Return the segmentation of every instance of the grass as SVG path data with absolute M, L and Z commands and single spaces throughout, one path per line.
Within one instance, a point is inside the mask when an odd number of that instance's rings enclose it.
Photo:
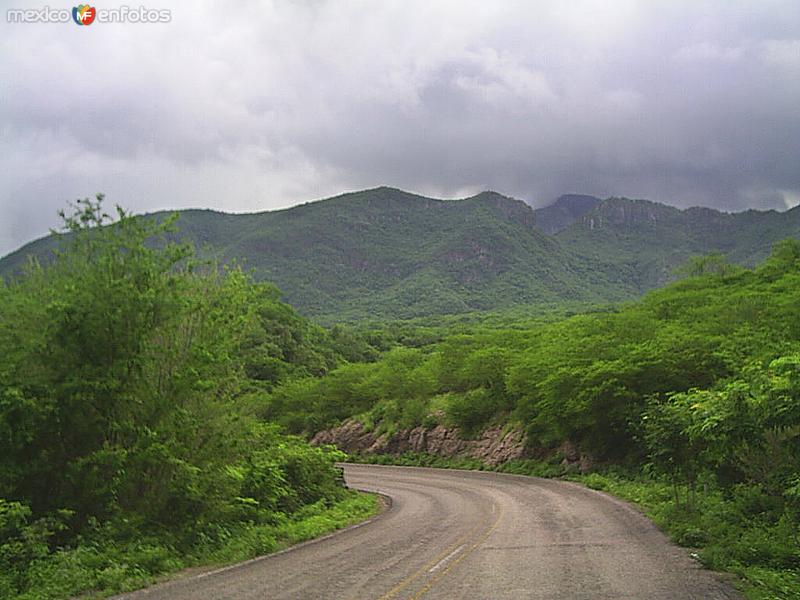
M 559 477 L 566 474 L 566 470 L 555 460 L 551 462 L 539 461 L 532 459 L 515 459 L 495 466 L 489 465 L 475 458 L 463 457 L 446 457 L 424 453 L 408 452 L 400 455 L 374 454 L 349 454 L 349 460 L 356 463 L 443 468 L 488 471 L 543 477 Z
M 449 458 L 417 453 L 408 453 L 398 456 L 384 455 L 350 456 L 353 461 L 368 463 L 493 471 L 571 480 L 631 502 L 639 506 L 648 517 L 677 544 L 696 550 L 698 559 L 709 569 L 737 575 L 736 584 L 748 600 L 794 600 L 800 597 L 800 541 L 796 524 L 789 521 L 783 511 L 770 496 L 754 486 L 739 486 L 725 491 L 709 486 L 696 492 L 689 502 L 689 491 L 684 487 L 678 487 L 680 503 L 675 502 L 675 489 L 670 483 L 645 474 L 619 470 L 582 474 L 566 470 L 555 458 L 549 463 L 530 459 L 512 461 L 493 467 L 472 458 Z
M 82 598 L 99 598 L 144 587 L 153 583 L 165 576 L 190 567 L 217 567 L 238 562 L 280 550 L 369 518 L 379 510 L 379 503 L 376 495 L 348 491 L 343 499 L 330 505 L 319 503 L 308 506 L 289 517 L 282 517 L 272 524 L 251 524 L 220 532 L 212 538 L 208 538 L 187 554 L 179 552 L 159 539 L 142 539 L 125 544 L 85 542 L 72 549 L 60 551 L 32 562 L 28 572 L 29 587 L 25 593 L 15 596 L 7 595 L 0 580 L 0 597 L 14 597 L 20 600 L 40 600 L 72 597 L 80 594 Z
M 750 600 L 790 600 L 800 598 L 800 546 L 796 524 L 790 522 L 769 497 L 756 487 L 742 486 L 726 492 L 713 488 L 696 494 L 690 503 L 688 489 L 678 488 L 683 499 L 680 504 L 675 504 L 673 485 L 647 477 L 612 473 L 594 473 L 586 475 L 572 475 L 570 479 L 637 504 L 650 519 L 676 543 L 696 549 L 699 560 L 709 569 L 732 573 L 738 576 L 740 589 Z

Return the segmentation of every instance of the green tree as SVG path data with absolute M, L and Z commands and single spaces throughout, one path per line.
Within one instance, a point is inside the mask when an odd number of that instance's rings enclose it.
M 685 394 L 675 394 L 664 400 L 652 398 L 642 416 L 644 435 L 650 461 L 656 470 L 667 475 L 672 482 L 676 504 L 680 505 L 679 484 L 688 484 L 692 494 L 689 501 L 693 499 L 696 482 L 704 466 L 703 460 L 706 450 L 706 442 L 703 436 L 697 435 L 697 430 L 693 427 L 696 417 L 693 407 L 696 392 Z
M 262 511 L 291 510 L 319 498 L 322 489 L 333 498 L 338 493 L 330 456 L 274 433 L 265 434 L 251 416 L 249 398 L 263 382 L 251 371 L 259 353 L 276 359 L 281 373 L 324 366 L 329 349 L 313 344 L 314 329 L 278 300 L 272 289 L 254 285 L 238 268 L 224 271 L 193 261 L 190 248 L 167 241 L 174 221 L 137 218 L 118 208 L 115 221 L 102 210 L 102 195 L 95 200 L 80 200 L 65 220 L 64 248 L 47 268 L 32 264 L 25 276 L 0 290 L 0 497 L 30 508 L 34 521 L 58 514 L 71 514 L 56 543 L 67 542 L 80 532 L 90 532 L 100 523 L 114 523 L 120 532 L 171 531 L 181 543 L 192 544 L 205 526 L 243 517 L 237 498 L 245 496 L 244 479 L 230 476 L 248 463 L 255 447 L 269 447 L 278 473 L 270 493 L 295 499 L 278 505 L 266 503 Z M 259 476 L 260 462 L 247 468 L 253 478 Z M 267 339 L 253 344 L 254 331 Z

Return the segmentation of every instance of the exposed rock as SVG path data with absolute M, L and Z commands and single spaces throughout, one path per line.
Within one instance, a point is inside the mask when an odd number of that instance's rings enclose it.
M 311 441 L 312 444 L 317 445 L 333 444 L 346 452 L 366 452 L 376 441 L 374 434 L 366 431 L 361 423 L 352 420 L 348 420 L 338 427 L 332 429 L 319 431 Z
M 439 425 L 429 430 L 422 426 L 398 431 L 391 435 L 384 434 L 380 435 L 367 431 L 361 423 L 353 420 L 348 420 L 338 427 L 318 432 L 310 442 L 315 445 L 332 444 L 346 452 L 357 452 L 369 454 L 402 454 L 408 452 L 426 453 L 446 457 L 476 458 L 489 465 L 494 465 L 525 456 L 525 436 L 521 431 L 514 429 L 506 430 L 499 427 L 488 428 L 476 439 L 469 440 L 461 439 L 458 428 L 449 428 Z

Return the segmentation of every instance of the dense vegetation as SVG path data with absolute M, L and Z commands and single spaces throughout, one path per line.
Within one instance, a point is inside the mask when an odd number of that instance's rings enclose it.
M 599 467 L 624 472 L 632 483 L 612 479 L 592 481 L 649 503 L 662 524 L 669 526 L 680 542 L 705 546 L 701 556 L 711 567 L 739 572 L 753 582 L 754 597 L 788 598 L 800 591 L 800 532 L 800 242 L 790 239 L 777 244 L 771 256 L 754 271 L 729 265 L 718 256 L 696 258 L 683 268 L 686 278 L 617 310 L 580 315 L 553 322 L 518 322 L 515 327 L 465 326 L 428 345 L 394 348 L 373 364 L 345 364 L 322 378 L 298 378 L 274 388 L 261 412 L 294 432 L 312 432 L 353 416 L 379 432 L 444 423 L 470 436 L 490 424 L 513 424 L 526 430 L 532 453 L 559 464 L 558 448 L 566 439 L 593 456 Z M 535 462 L 503 468 L 534 473 L 554 471 Z
M 754 270 L 732 264 L 720 253 L 692 259 L 680 269 L 681 279 L 630 304 L 574 313 L 587 301 L 617 299 L 654 285 L 691 251 L 718 250 L 743 263 L 752 262 L 777 235 L 795 235 L 797 212 L 724 214 L 697 209 L 682 211 L 642 201 L 577 199 L 581 206 L 558 206 L 549 213 L 551 238 L 537 231 L 529 208 L 493 193 L 447 203 L 383 188 L 273 213 L 236 216 L 189 210 L 181 216 L 182 235 L 173 230 L 174 217 L 134 218 L 121 211 L 112 225 L 98 202 L 83 201 L 65 218 L 67 233 L 50 243 L 63 249 L 51 260 L 28 263 L 21 275 L 0 284 L 0 596 L 62 597 L 90 590 L 124 590 L 183 566 L 242 559 L 365 516 L 375 501 L 350 494 L 339 485 L 333 463 L 342 454 L 308 446 L 302 437 L 352 417 L 380 433 L 444 423 L 471 437 L 490 424 L 524 429 L 533 459 L 502 464 L 503 471 L 564 476 L 559 453 L 565 442 L 591 456 L 598 470 L 583 481 L 637 501 L 682 543 L 697 546 L 705 564 L 745 576 L 753 598 L 791 598 L 800 595 L 800 242 L 787 238 Z M 256 283 L 231 260 L 246 256 L 260 257 L 252 277 L 282 281 L 300 307 L 333 320 L 371 315 L 428 317 L 323 328 L 299 315 L 270 283 Z M 197 260 L 184 238 L 208 244 L 201 255 L 217 257 L 225 266 Z M 443 464 L 425 455 L 402 458 L 408 464 Z M 554 302 L 550 310 L 525 308 L 544 299 Z M 18 271 L 24 252 L 4 261 Z M 744 232 L 731 242 L 733 225 Z
M 592 208 L 569 226 L 554 235 L 558 241 L 581 256 L 601 261 L 611 261 L 628 274 L 629 280 L 638 290 L 646 291 L 663 285 L 672 279 L 672 270 L 693 256 L 717 253 L 724 255 L 728 261 L 750 267 L 762 262 L 769 254 L 772 244 L 788 237 L 800 237 L 800 206 L 785 212 L 749 210 L 737 213 L 723 213 L 709 208 L 697 207 L 684 210 L 654 202 L 621 198 L 609 198 L 597 202 Z
M 362 360 L 375 350 L 342 329 L 329 333 L 299 317 L 292 308 L 280 302 L 275 287 L 253 283 L 236 267 L 223 271 L 196 262 L 185 245 L 153 241 L 169 232 L 172 223 L 133 218 L 120 210 L 113 226 L 97 201 L 80 201 L 74 214 L 65 217 L 70 236 L 63 251 L 46 267 L 31 263 L 22 278 L 0 287 L 0 597 L 68 597 L 87 590 L 113 591 L 141 585 L 157 574 L 192 564 L 248 558 L 369 514 L 375 502 L 345 490 L 333 463 L 342 454 L 313 447 L 252 416 L 253 400 L 286 377 L 322 374 L 344 360 L 340 346 Z
M 680 210 L 662 204 L 619 198 L 602 199 L 567 195 L 548 208 L 533 210 L 522 202 L 489 191 L 458 201 L 436 200 L 389 188 L 376 188 L 277 211 L 237 215 L 198 210 L 180 211 L 181 238 L 196 245 L 202 255 L 226 263 L 236 261 L 251 272 L 256 280 L 274 282 L 301 313 L 326 323 L 371 320 L 380 321 L 503 310 L 526 305 L 549 309 L 567 302 L 586 306 L 631 299 L 668 280 L 672 269 L 692 255 L 721 252 L 734 262 L 750 266 L 765 258 L 773 242 L 791 236 L 800 237 L 800 207 L 784 213 L 752 211 L 730 215 L 709 209 Z M 28 253 L 44 259 L 55 241 L 46 237 L 0 260 L 0 274 L 7 274 L 24 264 Z

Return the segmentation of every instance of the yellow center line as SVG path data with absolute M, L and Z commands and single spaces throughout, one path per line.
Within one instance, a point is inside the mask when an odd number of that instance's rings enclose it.
M 412 597 L 412 600 L 418 600 L 432 588 L 435 583 L 441 579 L 452 569 L 475 550 L 478 546 L 484 542 L 495 529 L 499 523 L 502 517 L 502 507 L 495 521 L 475 543 L 453 560 L 448 566 L 433 577 Z
M 457 548 L 462 545 L 473 535 L 476 530 L 480 529 L 480 525 L 472 529 L 454 543 L 449 546 L 434 558 L 419 569 L 399 582 L 399 583 L 385 594 L 378 599 L 381 600 L 388 600 L 394 597 L 401 591 L 420 577 L 424 575 L 434 566 L 439 563 L 447 556 L 453 552 Z
M 441 568 L 446 561 L 454 555 L 465 545 L 466 541 L 474 535 L 481 527 L 476 526 L 454 543 L 450 545 L 433 559 L 416 571 L 402 580 L 394 587 L 378 599 L 380 600 L 389 600 L 413 583 L 422 577 L 436 571 L 433 567 Z M 473 551 L 487 538 L 496 527 L 502 517 L 502 509 L 500 509 L 497 519 L 493 523 L 480 537 L 473 545 L 469 547 L 435 575 L 429 581 L 411 600 L 416 600 L 429 590 L 433 584 L 444 576 L 457 564 Z

